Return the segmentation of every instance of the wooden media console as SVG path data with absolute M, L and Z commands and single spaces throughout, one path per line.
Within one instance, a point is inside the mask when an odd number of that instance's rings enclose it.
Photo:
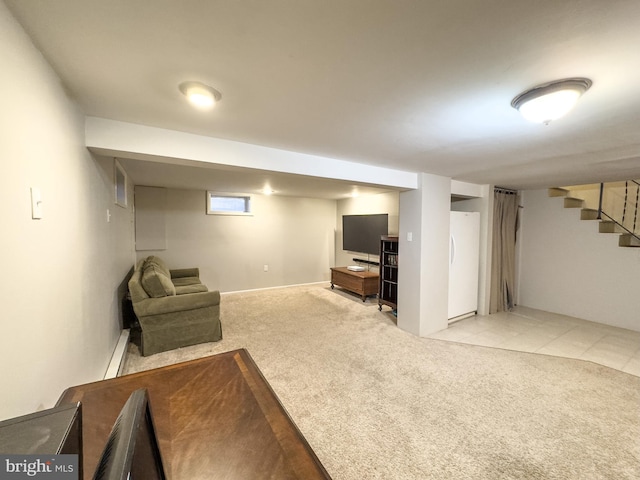
M 378 273 L 366 271 L 352 271 L 345 267 L 333 267 L 331 270 L 331 288 L 333 289 L 335 285 L 339 286 L 347 290 L 360 295 L 364 303 L 367 296 L 377 295 L 379 284 L 379 277 Z

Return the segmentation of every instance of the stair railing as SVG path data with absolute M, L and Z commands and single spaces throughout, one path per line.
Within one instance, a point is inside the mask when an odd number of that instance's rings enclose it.
M 640 233 L 638 230 L 638 218 L 640 199 L 640 182 L 633 180 L 624 181 L 624 194 L 622 194 L 622 182 L 611 183 L 607 184 L 601 182 L 600 186 L 598 214 L 597 218 L 601 220 L 605 217 L 636 238 L 640 241 Z

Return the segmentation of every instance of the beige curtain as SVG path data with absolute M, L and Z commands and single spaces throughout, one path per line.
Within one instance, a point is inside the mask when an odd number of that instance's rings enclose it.
M 491 272 L 490 306 L 489 313 L 512 310 L 514 306 L 515 284 L 515 257 L 516 235 L 518 224 L 518 210 L 519 198 L 516 192 L 512 192 L 501 189 L 494 190 L 492 261 Z

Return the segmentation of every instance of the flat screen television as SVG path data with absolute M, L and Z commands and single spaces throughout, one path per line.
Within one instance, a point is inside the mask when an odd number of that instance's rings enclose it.
M 146 389 L 140 389 L 133 392 L 123 407 L 115 422 L 94 475 L 93 480 L 165 480 L 165 473 L 157 441 Z
M 365 215 L 343 215 L 342 219 L 343 227 L 343 249 L 349 251 L 368 254 L 379 255 L 380 244 L 381 236 L 388 234 L 388 214 L 369 214 Z

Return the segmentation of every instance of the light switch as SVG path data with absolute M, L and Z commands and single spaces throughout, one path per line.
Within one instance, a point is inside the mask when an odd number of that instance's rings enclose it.
M 412 232 L 408 232 L 407 235 L 407 241 L 410 242 L 412 241 Z
M 31 187 L 31 192 L 32 215 L 32 219 L 41 219 L 43 215 L 42 202 L 41 193 L 39 189 Z

